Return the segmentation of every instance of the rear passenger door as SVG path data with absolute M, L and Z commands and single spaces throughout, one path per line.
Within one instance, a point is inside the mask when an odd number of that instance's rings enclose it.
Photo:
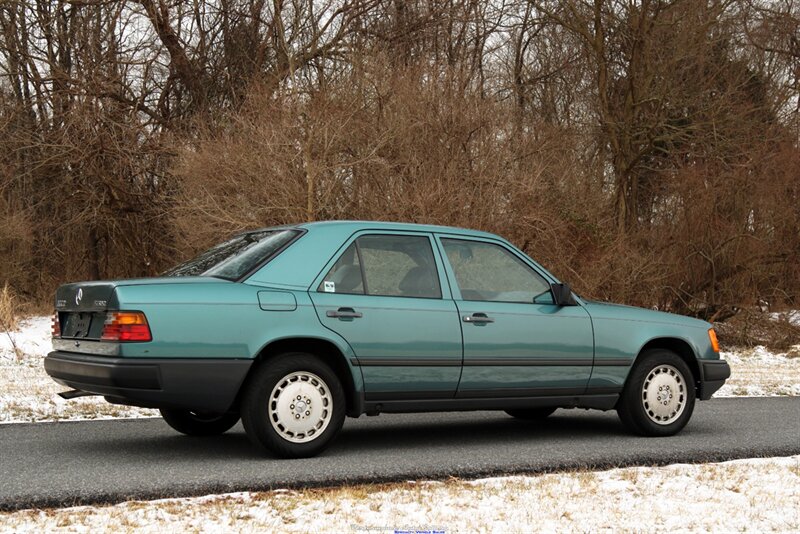
M 443 267 L 431 235 L 423 233 L 367 233 L 359 233 L 343 246 L 338 255 L 325 268 L 310 292 L 320 321 L 328 328 L 342 336 L 352 346 L 364 378 L 366 401 L 387 400 L 449 398 L 454 397 L 460 375 L 462 358 L 461 328 L 456 308 L 442 274 Z

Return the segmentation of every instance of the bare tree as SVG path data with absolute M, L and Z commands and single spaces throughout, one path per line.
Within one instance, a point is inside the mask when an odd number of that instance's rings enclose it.
M 720 319 L 757 300 L 797 304 L 800 294 L 800 175 L 800 105 L 798 47 L 799 4 L 792 0 L 640 0 L 324 0 L 115 0 L 8 0 L 0 5 L 0 254 L 0 275 L 23 300 L 45 299 L 63 279 L 154 274 L 174 261 L 241 228 L 327 218 L 379 218 L 471 226 L 504 233 L 588 294 Z

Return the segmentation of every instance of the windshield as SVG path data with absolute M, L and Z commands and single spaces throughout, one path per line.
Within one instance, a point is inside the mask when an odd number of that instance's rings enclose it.
M 206 251 L 195 258 L 179 265 L 165 272 L 163 276 L 212 276 L 230 280 L 237 280 L 261 264 L 275 256 L 279 252 L 297 236 L 299 231 L 290 229 L 264 230 L 241 234 Z

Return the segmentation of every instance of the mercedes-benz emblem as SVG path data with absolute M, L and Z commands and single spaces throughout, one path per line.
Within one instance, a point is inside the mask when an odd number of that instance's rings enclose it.
M 75 304 L 79 306 L 83 296 L 82 288 L 79 288 L 76 294 L 75 300 Z

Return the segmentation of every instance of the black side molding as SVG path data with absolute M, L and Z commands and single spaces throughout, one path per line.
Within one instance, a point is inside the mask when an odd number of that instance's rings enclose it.
M 486 367 L 507 367 L 512 366 L 525 367 L 548 366 L 567 367 L 616 366 L 629 367 L 633 361 L 629 358 L 607 359 L 594 359 L 590 358 L 572 359 L 511 358 L 483 358 L 479 359 L 473 358 L 463 360 L 450 358 L 351 358 L 350 362 L 352 366 L 373 367 L 456 367 L 460 366 L 471 367 L 475 366 Z
M 619 398 L 619 394 L 605 394 L 591 395 L 486 398 L 438 399 L 366 401 L 364 410 L 367 415 L 376 415 L 380 413 L 407 413 L 457 411 L 496 410 L 543 407 L 578 408 L 587 408 L 603 410 L 610 410 L 614 408 Z

